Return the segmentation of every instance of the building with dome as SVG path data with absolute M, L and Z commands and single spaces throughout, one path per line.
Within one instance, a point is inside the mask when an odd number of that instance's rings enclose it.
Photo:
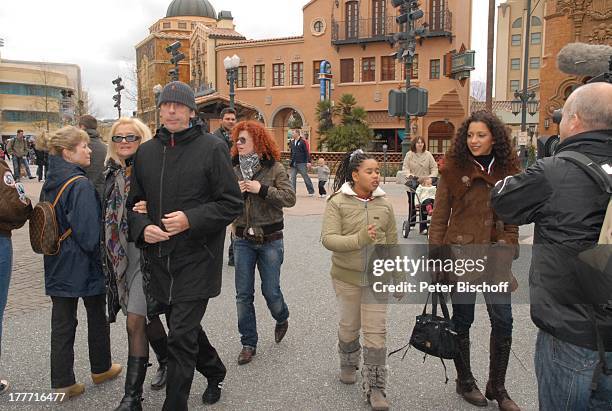
M 316 106 L 320 100 L 319 67 L 322 60 L 330 62 L 333 77 L 331 99 L 336 102 L 342 94 L 350 93 L 367 112 L 367 120 L 375 135 L 373 150 L 381 150 L 386 143 L 390 151 L 400 151 L 404 132 L 404 119 L 388 116 L 388 91 L 405 87 L 405 68 L 392 55 L 396 50 L 389 42 L 401 29 L 396 20 L 397 11 L 390 0 L 303 0 L 303 35 L 250 41 L 236 31 L 230 10 L 216 13 L 213 6 L 208 0 L 174 0 L 169 6 L 165 17 L 153 24 L 148 37 L 137 45 L 139 89 L 139 114 L 149 124 L 154 124 L 155 107 L 152 86 L 168 82 L 168 72 L 172 67 L 164 47 L 179 40 L 187 57 L 180 65 L 180 79 L 194 87 L 200 116 L 210 120 L 211 129 L 215 128 L 220 110 L 229 105 L 229 90 L 223 60 L 236 54 L 240 59 L 236 92 L 236 102 L 239 118 L 259 117 L 272 132 L 281 148 L 287 149 L 287 132 L 289 119 L 301 119 L 303 135 L 309 136 L 314 152 L 318 145 Z M 414 120 L 411 125 L 411 135 L 423 136 L 434 155 L 446 152 L 457 128 L 469 112 L 469 82 L 466 78 L 456 79 L 450 68 L 451 55 L 470 48 L 472 0 L 422 0 L 421 4 L 424 14 L 416 26 L 428 25 L 427 33 L 418 40 L 414 65 L 411 72 L 411 84 L 426 88 L 429 92 L 429 110 L 426 116 Z

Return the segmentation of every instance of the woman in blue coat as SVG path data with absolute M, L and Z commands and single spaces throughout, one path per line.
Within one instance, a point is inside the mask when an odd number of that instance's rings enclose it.
M 72 126 L 67 126 L 50 135 L 42 135 L 37 142 L 38 148 L 49 152 L 49 173 L 41 192 L 41 201 L 53 202 L 64 185 L 75 176 L 79 178 L 67 185 L 55 207 L 59 235 L 71 230 L 71 234 L 63 241 L 57 254 L 44 257 L 45 284 L 46 292 L 52 299 L 51 344 L 51 385 L 54 390 L 65 394 L 64 399 L 80 395 L 84 390 L 84 384 L 76 383 L 73 367 L 74 363 L 74 342 L 77 323 L 77 307 L 79 298 L 83 298 L 87 313 L 89 356 L 93 383 L 98 384 L 115 377 L 121 372 L 121 365 L 111 363 L 110 332 L 105 310 L 106 286 L 100 258 L 100 222 L 101 215 L 100 202 L 93 185 L 86 177 L 84 169 L 90 165 L 89 137 L 85 132 Z

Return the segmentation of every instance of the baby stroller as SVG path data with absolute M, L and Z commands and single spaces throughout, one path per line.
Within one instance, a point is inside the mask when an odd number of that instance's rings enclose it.
M 407 218 L 402 225 L 402 234 L 403 238 L 408 238 L 412 226 L 416 226 L 418 223 L 421 228 L 425 227 L 425 230 L 429 230 L 429 226 L 433 212 L 433 202 L 427 201 L 424 203 L 419 197 L 416 192 L 419 185 L 418 177 L 409 176 L 405 184 L 408 192 L 414 195 L 415 200 L 415 208 L 410 203 L 410 199 L 413 196 L 409 196 L 408 203 L 408 214 Z M 437 178 L 433 177 L 432 180 L 432 185 L 436 186 L 437 182 Z

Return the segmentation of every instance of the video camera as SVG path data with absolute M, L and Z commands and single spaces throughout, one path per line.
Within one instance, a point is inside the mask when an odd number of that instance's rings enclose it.
M 573 75 L 592 76 L 585 84 L 600 82 L 606 82 L 612 84 L 612 47 L 603 45 L 588 45 L 580 43 L 573 43 L 565 46 L 557 56 L 557 60 L 559 68 L 564 73 Z M 553 156 L 561 139 L 557 135 L 539 137 L 537 143 L 537 159 Z M 552 119 L 553 123 L 559 125 L 562 119 L 562 109 L 558 109 L 553 112 Z M 580 86 L 574 88 L 572 92 Z

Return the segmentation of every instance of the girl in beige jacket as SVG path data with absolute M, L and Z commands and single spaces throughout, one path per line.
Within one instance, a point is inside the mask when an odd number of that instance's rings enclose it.
M 377 244 L 397 244 L 396 223 L 392 206 L 385 198 L 385 194 L 379 186 L 380 180 L 379 163 L 359 150 L 347 154 L 337 170 L 334 185 L 334 193 L 328 201 L 325 212 L 322 233 L 322 242 L 325 248 L 333 252 L 331 274 L 338 304 L 339 314 L 338 349 L 340 356 L 340 381 L 346 384 L 353 384 L 356 380 L 356 370 L 359 366 L 361 350 L 360 339 L 360 329 L 363 335 L 363 350 L 362 387 L 367 399 L 374 410 L 388 410 L 388 404 L 385 391 L 387 372 L 385 364 L 386 356 L 386 318 L 387 304 L 366 302 L 364 298 L 371 298 L 372 290 L 368 285 L 366 273 L 366 246 Z

